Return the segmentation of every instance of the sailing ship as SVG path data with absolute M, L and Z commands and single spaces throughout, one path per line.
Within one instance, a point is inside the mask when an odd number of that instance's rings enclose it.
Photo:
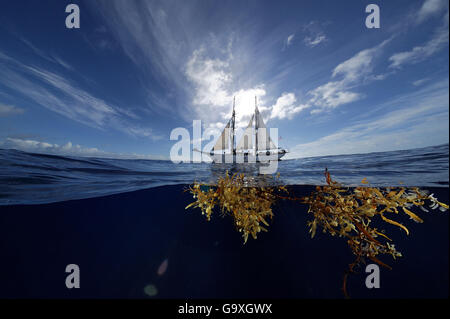
M 274 144 L 266 127 L 257 106 L 257 99 L 255 96 L 255 110 L 239 142 L 236 145 L 235 126 L 235 101 L 233 98 L 233 107 L 232 116 L 225 127 L 215 145 L 208 154 L 214 162 L 223 163 L 251 163 L 272 160 L 280 160 L 288 151 L 278 147 Z

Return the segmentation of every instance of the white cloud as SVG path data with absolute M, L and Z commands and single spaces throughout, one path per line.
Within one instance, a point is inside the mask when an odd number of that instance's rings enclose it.
M 317 36 L 313 38 L 309 37 L 305 37 L 304 40 L 305 44 L 310 47 L 314 47 L 320 44 L 321 43 L 326 41 L 327 39 L 325 35 L 317 35 Z
M 145 128 L 137 126 L 132 126 L 128 127 L 123 127 L 123 131 L 124 131 L 130 135 L 138 137 L 142 137 L 149 138 L 154 141 L 161 140 L 165 137 L 164 136 L 159 134 L 156 134 L 153 129 L 149 128 Z
M 194 118 L 205 120 L 207 125 L 222 120 L 221 114 L 230 111 L 234 92 L 243 89 L 253 89 L 260 86 L 259 75 L 271 67 L 271 55 L 270 50 L 274 44 L 272 40 L 276 38 L 279 45 L 280 34 L 269 35 L 257 45 L 264 54 L 255 56 L 252 51 L 256 46 L 250 41 L 243 40 L 257 30 L 252 22 L 247 29 L 237 28 L 239 20 L 233 25 L 220 23 L 221 17 L 227 16 L 229 12 L 215 12 L 213 16 L 219 21 L 212 21 L 214 28 L 205 28 L 205 21 L 211 22 L 207 19 L 198 19 L 199 14 L 203 13 L 206 8 L 200 8 L 190 1 L 181 1 L 174 3 L 167 1 L 117 1 L 99 0 L 89 6 L 103 18 L 102 23 L 108 31 L 108 35 L 116 39 L 117 45 L 134 64 L 137 70 L 136 76 L 142 78 L 141 82 L 147 98 L 147 107 L 165 114 L 169 113 L 188 122 Z M 231 50 L 236 40 L 240 44 Z M 154 89 L 155 81 L 161 89 Z
M 198 118 L 202 120 L 207 127 L 216 128 L 222 128 L 231 115 L 233 97 L 235 97 L 236 111 L 236 127 L 241 128 L 247 126 L 255 108 L 255 97 L 257 97 L 258 103 L 258 107 L 265 120 L 272 118 L 287 119 L 292 119 L 293 116 L 308 106 L 300 105 L 295 105 L 296 99 L 294 93 L 283 93 L 276 101 L 275 105 L 267 106 L 265 101 L 266 91 L 262 85 L 236 91 L 231 91 L 231 84 L 233 76 L 229 67 L 233 56 L 229 56 L 226 60 L 208 58 L 205 53 L 205 49 L 195 50 L 186 65 L 186 74 L 189 80 L 194 84 L 195 90 L 193 102 Z
M 363 130 L 359 127 L 351 127 L 322 138 L 313 142 L 298 145 L 291 149 L 291 153 L 288 158 L 295 158 L 334 155 L 353 154 L 387 151 L 392 151 L 402 149 L 409 149 L 428 146 L 432 143 L 434 145 L 448 143 L 448 135 L 446 140 L 441 138 L 433 141 L 430 137 L 437 136 L 441 137 L 448 133 L 448 127 L 436 126 L 435 122 L 440 122 L 444 118 L 448 119 L 448 114 L 443 113 L 438 117 L 428 116 L 423 118 L 421 123 L 414 124 L 399 132 L 392 133 L 384 131 L 376 132 L 367 136 L 367 131 Z
M 425 79 L 420 79 L 413 82 L 411 83 L 415 86 L 420 86 L 431 79 L 427 78 L 423 78 Z
M 93 156 L 102 155 L 105 153 L 100 151 L 96 148 L 85 148 L 78 145 L 72 145 L 71 141 L 63 145 L 54 144 L 33 140 L 27 139 L 11 138 L 7 138 L 0 142 L 0 146 L 3 148 L 9 148 L 16 149 L 29 152 L 46 153 L 52 154 L 71 155 Z
M 418 12 L 417 15 L 417 22 L 420 23 L 433 16 L 435 16 L 442 12 L 445 7 L 447 6 L 448 2 L 447 0 L 425 0 L 422 6 Z
M 185 73 L 188 79 L 194 86 L 194 94 L 192 102 L 196 119 L 202 120 L 205 125 L 211 127 L 218 127 L 217 122 L 223 122 L 228 120 L 231 116 L 233 97 L 234 95 L 236 99 L 236 112 L 238 125 L 243 125 L 240 121 L 247 115 L 250 107 L 247 102 L 251 94 L 254 101 L 254 95 L 263 96 L 266 92 L 262 89 L 255 89 L 241 90 L 233 93 L 231 85 L 232 85 L 233 76 L 230 67 L 230 63 L 232 56 L 228 55 L 226 59 L 212 58 L 206 55 L 206 50 L 203 48 L 193 52 L 186 65 Z
M 222 106 L 229 105 L 231 98 L 226 87 L 232 81 L 232 75 L 228 70 L 229 66 L 229 62 L 218 59 L 211 59 L 204 56 L 204 48 L 193 52 L 192 56 L 188 61 L 186 67 L 186 74 L 189 80 L 195 84 L 196 88 L 196 93 L 193 102 L 196 105 L 205 105 Z
M 304 25 L 303 30 L 306 34 L 306 35 L 303 40 L 306 46 L 311 47 L 311 48 L 316 46 L 328 40 L 324 32 L 323 27 L 328 23 L 320 23 L 316 21 L 312 21 L 305 26 Z
M 295 37 L 295 34 L 292 34 L 288 36 L 286 42 L 286 46 L 290 46 L 292 43 Z
M 374 49 L 367 49 L 361 51 L 351 58 L 340 64 L 335 68 L 333 72 L 332 77 L 336 77 L 338 75 L 342 75 L 346 81 L 353 81 L 361 76 L 361 72 L 366 73 L 371 70 L 370 69 L 373 57 Z
M 84 90 L 61 75 L 57 73 L 38 67 L 29 65 L 16 60 L 3 53 L 0 53 L 0 62 L 2 59 L 5 63 L 0 64 L 0 70 L 3 76 L 0 79 L 0 83 L 26 97 L 38 104 L 52 111 L 72 120 L 100 129 L 110 128 L 118 130 L 134 136 L 143 137 L 150 137 L 155 140 L 159 137 L 154 134 L 150 134 L 151 128 L 142 128 L 132 122 L 138 118 L 134 113 L 110 103 Z
M 349 82 L 354 81 L 366 75 L 372 71 L 372 63 L 374 58 L 380 51 L 390 40 L 390 39 L 384 41 L 380 44 L 372 48 L 363 50 L 359 52 L 351 58 L 341 63 L 335 68 L 331 77 L 335 77 L 339 75 L 343 75 L 344 81 Z
M 429 85 L 419 90 L 391 100 L 380 106 L 374 106 L 371 114 L 361 115 L 364 119 L 340 130 L 311 142 L 297 145 L 292 148 L 289 158 L 345 154 L 365 153 L 379 151 L 386 151 L 411 148 L 448 143 L 449 135 L 448 117 L 449 97 L 448 80 Z M 375 118 L 374 114 L 384 114 Z
M 292 119 L 294 115 L 298 113 L 308 106 L 304 105 L 296 105 L 297 100 L 294 93 L 283 93 L 277 100 L 275 104 L 272 107 L 270 118 L 288 119 Z
M 423 61 L 437 52 L 447 45 L 449 41 L 448 16 L 448 11 L 445 20 L 444 25 L 438 28 L 435 32 L 433 36 L 428 42 L 421 46 L 417 46 L 412 49 L 413 50 L 397 53 L 393 55 L 389 58 L 391 68 L 398 68 L 405 64 L 414 64 Z
M 363 96 L 360 94 L 346 90 L 345 85 L 342 81 L 336 81 L 334 82 L 328 82 L 327 84 L 320 86 L 313 90 L 309 92 L 312 96 L 309 102 L 320 108 L 312 110 L 312 114 L 318 113 L 322 111 L 327 108 L 335 108 L 343 104 L 349 103 L 358 100 Z
M 198 13 L 189 1 L 182 1 L 170 4 L 166 1 L 119 1 L 99 0 L 94 3 L 88 2 L 89 7 L 102 18 L 102 24 L 113 41 L 136 66 L 136 77 L 140 79 L 143 91 L 148 95 L 145 107 L 152 111 L 162 112 L 185 118 L 191 114 L 184 103 L 177 103 L 177 97 L 189 94 L 189 88 L 186 84 L 185 69 L 186 61 L 192 52 L 199 48 L 198 38 L 201 31 L 204 36 L 206 31 L 195 28 Z M 155 90 L 153 85 L 156 81 L 163 90 Z
M 197 20 L 198 11 L 196 7 L 188 3 L 181 2 L 175 6 L 163 2 L 121 1 L 100 1 L 92 7 L 105 19 L 103 23 L 125 53 L 138 68 L 145 71 L 143 78 L 155 77 L 159 84 L 185 99 L 193 95 L 187 106 L 176 103 L 166 107 L 168 112 L 176 112 L 177 116 L 190 122 L 193 118 L 202 120 L 207 128 L 214 123 L 226 121 L 231 111 L 232 97 L 247 96 L 259 90 L 260 110 L 267 117 L 272 114 L 270 108 L 264 99 L 271 101 L 278 96 L 266 96 L 264 83 L 258 77 L 271 68 L 272 57 L 270 52 L 274 43 L 279 44 L 280 32 L 268 34 L 263 41 L 256 45 L 263 54 L 254 55 L 254 45 L 245 46 L 252 42 L 243 40 L 255 31 L 254 26 L 245 31 L 235 30 L 230 26 L 222 27 L 218 25 L 218 30 L 212 31 L 199 28 L 199 24 L 192 22 Z M 322 29 L 324 25 L 313 21 L 305 27 L 305 35 L 311 37 L 311 45 L 317 45 L 327 39 Z M 237 103 L 238 126 L 249 120 L 249 110 L 254 108 L 254 103 Z M 167 104 L 167 99 L 148 87 L 148 100 L 153 106 Z M 300 35 L 293 32 L 283 39 L 285 47 L 292 45 Z M 234 49 L 230 48 L 234 41 L 238 43 Z M 144 85 L 155 80 L 143 81 Z
M 307 107 L 316 107 L 311 110 L 311 114 L 315 114 L 320 113 L 328 109 L 332 109 L 344 104 L 353 102 L 363 98 L 363 94 L 350 91 L 355 87 L 362 83 L 370 81 L 384 79 L 383 75 L 374 76 L 371 74 L 373 70 L 373 60 L 379 54 L 381 50 L 390 40 L 389 38 L 373 48 L 362 50 L 352 57 L 336 66 L 332 74 L 332 78 L 340 78 L 339 80 L 331 81 L 316 88 L 308 92 L 311 97 L 306 104 Z
M 4 117 L 14 115 L 21 114 L 25 113 L 23 109 L 12 105 L 8 105 L 0 104 L 0 117 Z
M 12 138 L 7 138 L 0 141 L 0 148 L 21 150 L 27 152 L 59 155 L 68 156 L 93 157 L 104 158 L 131 159 L 158 159 L 163 160 L 167 158 L 160 156 L 116 153 L 106 152 L 94 147 L 90 148 L 79 145 L 73 145 L 70 141 L 63 145 L 61 145 L 45 142 L 28 139 Z
M 20 40 L 30 49 L 38 56 L 48 61 L 63 67 L 64 68 L 70 71 L 73 71 L 74 69 L 72 66 L 61 58 L 55 55 L 49 54 L 46 53 L 37 47 L 31 42 L 25 38 L 21 37 Z
M 233 97 L 235 97 L 236 111 L 236 127 L 241 128 L 247 126 L 255 108 L 255 98 L 257 96 L 258 106 L 266 121 L 271 118 L 290 119 L 297 113 L 301 111 L 304 107 L 293 105 L 296 100 L 294 93 L 283 93 L 272 106 L 267 106 L 264 99 L 266 92 L 263 85 L 256 86 L 252 88 L 242 89 L 235 91 L 231 91 L 232 74 L 229 68 L 231 57 L 226 60 L 212 59 L 205 56 L 205 49 L 194 51 L 186 66 L 186 74 L 188 78 L 195 86 L 195 92 L 193 104 L 196 108 L 197 115 L 208 127 L 221 128 L 231 116 L 232 105 Z
M 235 91 L 232 90 L 232 84 L 233 76 L 230 67 L 233 58 L 229 53 L 226 59 L 213 58 L 207 57 L 205 48 L 193 52 L 186 66 L 186 76 L 191 81 L 194 86 L 194 97 L 192 103 L 195 109 L 197 118 L 202 120 L 207 127 L 216 128 L 221 128 L 231 116 L 233 97 L 235 97 L 236 111 L 236 127 L 246 127 L 255 108 L 255 97 L 257 97 L 259 110 L 266 119 L 277 117 L 281 119 L 287 118 L 291 119 L 294 114 L 299 112 L 299 108 L 285 103 L 286 96 L 280 97 L 275 105 L 271 106 L 266 106 L 265 100 L 266 92 L 264 85 L 260 85 Z
M 302 103 L 297 103 L 297 98 L 293 92 L 285 92 L 277 98 L 273 105 L 267 107 L 264 101 L 266 93 L 263 85 L 253 88 L 232 92 L 229 88 L 233 77 L 229 67 L 231 59 L 223 60 L 204 57 L 204 50 L 194 52 L 187 65 L 186 72 L 188 77 L 195 85 L 195 95 L 193 103 L 197 106 L 197 115 L 211 127 L 224 127 L 218 123 L 229 120 L 231 114 L 231 105 L 233 96 L 236 96 L 237 122 L 238 127 L 246 126 L 254 110 L 254 97 L 258 96 L 258 105 L 260 110 L 265 116 L 265 120 L 272 119 L 291 119 L 297 114 L 306 109 L 311 109 L 311 114 L 315 114 L 364 98 L 363 94 L 351 91 L 356 86 L 364 82 L 383 79 L 388 75 L 372 75 L 373 60 L 390 40 L 389 38 L 373 48 L 362 50 L 349 59 L 336 66 L 332 73 L 332 78 L 340 78 L 336 81 L 331 81 L 308 92 L 309 99 Z

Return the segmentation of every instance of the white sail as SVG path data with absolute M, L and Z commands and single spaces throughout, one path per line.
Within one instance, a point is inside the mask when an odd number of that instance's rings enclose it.
M 238 144 L 236 149 L 234 148 L 235 128 L 235 124 L 234 99 L 233 102 L 233 111 L 231 120 L 227 124 L 211 151 L 207 154 L 215 163 L 253 163 L 262 161 L 263 162 L 267 159 L 266 152 L 270 150 L 270 156 L 269 160 L 279 160 L 288 152 L 285 150 L 277 147 L 270 138 L 270 134 L 258 109 L 256 96 L 255 99 L 255 112 L 246 128 L 242 137 Z M 254 151 L 243 154 L 245 150 L 256 150 Z M 222 152 L 225 150 L 231 150 L 228 152 Z M 255 126 L 253 128 L 253 121 L 255 122 Z M 276 149 L 276 153 L 272 151 Z M 271 157 L 275 155 L 275 159 Z
M 257 109 L 256 111 L 257 139 L 258 143 L 257 148 L 258 146 L 258 151 L 263 151 L 277 148 L 271 139 L 269 131 L 266 127 L 264 123 L 263 119 L 259 111 Z
M 246 150 L 253 149 L 253 123 L 254 115 L 252 115 L 252 116 L 249 123 L 242 136 L 239 143 L 238 142 L 237 150 Z
M 220 151 L 229 149 L 229 145 L 230 127 L 230 121 L 229 121 L 218 140 L 213 148 L 214 151 Z

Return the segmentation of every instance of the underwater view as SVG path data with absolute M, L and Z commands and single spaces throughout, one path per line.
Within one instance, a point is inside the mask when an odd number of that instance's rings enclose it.
M 375 188 L 418 187 L 431 193 L 442 203 L 449 203 L 448 166 L 449 144 L 426 148 L 391 152 L 309 158 L 280 161 L 279 168 L 280 177 L 276 181 L 258 173 L 257 168 L 240 164 L 174 164 L 170 161 L 101 159 L 47 155 L 11 150 L 1 150 L 0 191 L 0 232 L 3 261 L 0 265 L 0 296 L 4 298 L 314 298 L 343 298 L 342 283 L 344 273 L 354 257 L 345 240 L 319 231 L 312 239 L 307 222 L 312 220 L 307 207 L 288 200 L 281 200 L 274 205 L 267 232 L 259 234 L 255 241 L 250 237 L 246 244 L 230 218 L 215 214 L 209 221 L 197 210 L 184 208 L 194 200 L 187 190 L 195 181 L 211 185 L 227 172 L 242 171 L 249 180 L 261 186 L 285 185 L 291 196 L 307 196 L 318 186 L 326 185 L 325 166 L 335 180 L 352 187 L 361 186 L 364 176 Z M 416 223 L 405 216 L 394 217 L 408 227 L 410 235 L 394 225 L 383 225 L 381 218 L 372 220 L 376 226 L 385 229 L 403 256 L 395 259 L 387 255 L 379 258 L 393 269 L 381 269 L 381 289 L 366 289 L 364 267 L 360 266 L 348 279 L 347 288 L 352 298 L 447 298 L 449 283 L 449 214 L 446 210 L 431 209 L 427 212 L 414 209 L 424 223 Z M 78 264 L 82 272 L 83 289 L 68 290 L 57 275 L 70 263 Z

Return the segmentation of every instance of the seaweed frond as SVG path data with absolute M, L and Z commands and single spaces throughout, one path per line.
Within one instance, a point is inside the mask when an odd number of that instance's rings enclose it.
M 272 208 L 278 199 L 285 199 L 295 201 L 308 206 L 307 213 L 312 215 L 312 220 L 307 223 L 312 239 L 319 229 L 333 236 L 345 238 L 349 247 L 355 256 L 354 262 L 350 264 L 344 275 L 343 288 L 344 293 L 347 297 L 347 283 L 348 275 L 354 272 L 355 267 L 370 260 L 385 268 L 392 268 L 380 260 L 378 255 L 389 255 L 394 259 L 402 256 L 384 230 L 377 229 L 373 224 L 380 221 L 396 226 L 409 236 L 409 229 L 397 219 L 402 212 L 416 223 L 423 223 L 422 219 L 413 211 L 414 207 L 418 207 L 424 212 L 430 212 L 425 206 L 432 210 L 448 211 L 448 205 L 437 200 L 434 195 L 415 187 L 379 188 L 370 186 L 369 182 L 365 177 L 361 182 L 362 186 L 354 188 L 345 187 L 332 179 L 329 171 L 325 170 L 326 185 L 318 187 L 308 196 L 298 198 L 290 196 L 286 187 L 282 185 L 267 187 L 247 187 L 244 174 L 226 174 L 218 179 L 217 184 L 211 185 L 196 183 L 189 187 L 189 191 L 193 194 L 195 201 L 185 208 L 199 208 L 209 221 L 216 205 L 222 216 L 232 216 L 236 229 L 242 234 L 244 245 L 247 241 L 250 234 L 255 240 L 259 232 L 266 231 L 273 216 Z
M 196 201 L 188 205 L 186 209 L 192 207 L 199 207 L 209 222 L 214 208 L 216 205 L 223 216 L 229 215 L 234 219 L 234 223 L 238 231 L 241 232 L 245 244 L 250 234 L 255 240 L 259 232 L 268 230 L 264 226 L 269 227 L 268 221 L 273 217 L 272 207 L 277 198 L 277 193 L 287 191 L 285 186 L 267 187 L 245 187 L 245 174 L 236 174 L 230 175 L 227 171 L 224 177 L 220 177 L 216 185 L 209 185 L 196 183 L 190 187 L 190 191 Z
M 424 207 L 427 201 L 432 209 L 438 207 L 443 211 L 448 209 L 448 205 L 440 202 L 431 195 L 414 187 L 409 189 L 405 187 L 395 188 L 382 188 L 370 187 L 366 177 L 360 182 L 366 186 L 357 187 L 353 189 L 346 188 L 331 179 L 330 174 L 326 169 L 325 173 L 327 185 L 323 186 L 317 186 L 315 191 L 309 196 L 304 198 L 302 202 L 309 206 L 308 213 L 313 214 L 313 220 L 308 223 L 312 238 L 320 227 L 323 232 L 335 236 L 346 238 L 349 246 L 356 257 L 354 262 L 350 265 L 344 276 L 343 290 L 345 295 L 348 296 L 346 286 L 348 274 L 353 273 L 355 266 L 370 260 L 386 268 L 392 268 L 378 259 L 378 255 L 386 254 L 391 256 L 395 259 L 402 256 L 385 232 L 372 226 L 373 222 L 379 218 L 384 222 L 397 226 L 409 236 L 409 229 L 400 222 L 395 220 L 396 215 L 402 212 L 415 222 L 421 223 L 424 221 L 410 209 L 415 206 L 421 207 L 425 211 L 429 211 Z

